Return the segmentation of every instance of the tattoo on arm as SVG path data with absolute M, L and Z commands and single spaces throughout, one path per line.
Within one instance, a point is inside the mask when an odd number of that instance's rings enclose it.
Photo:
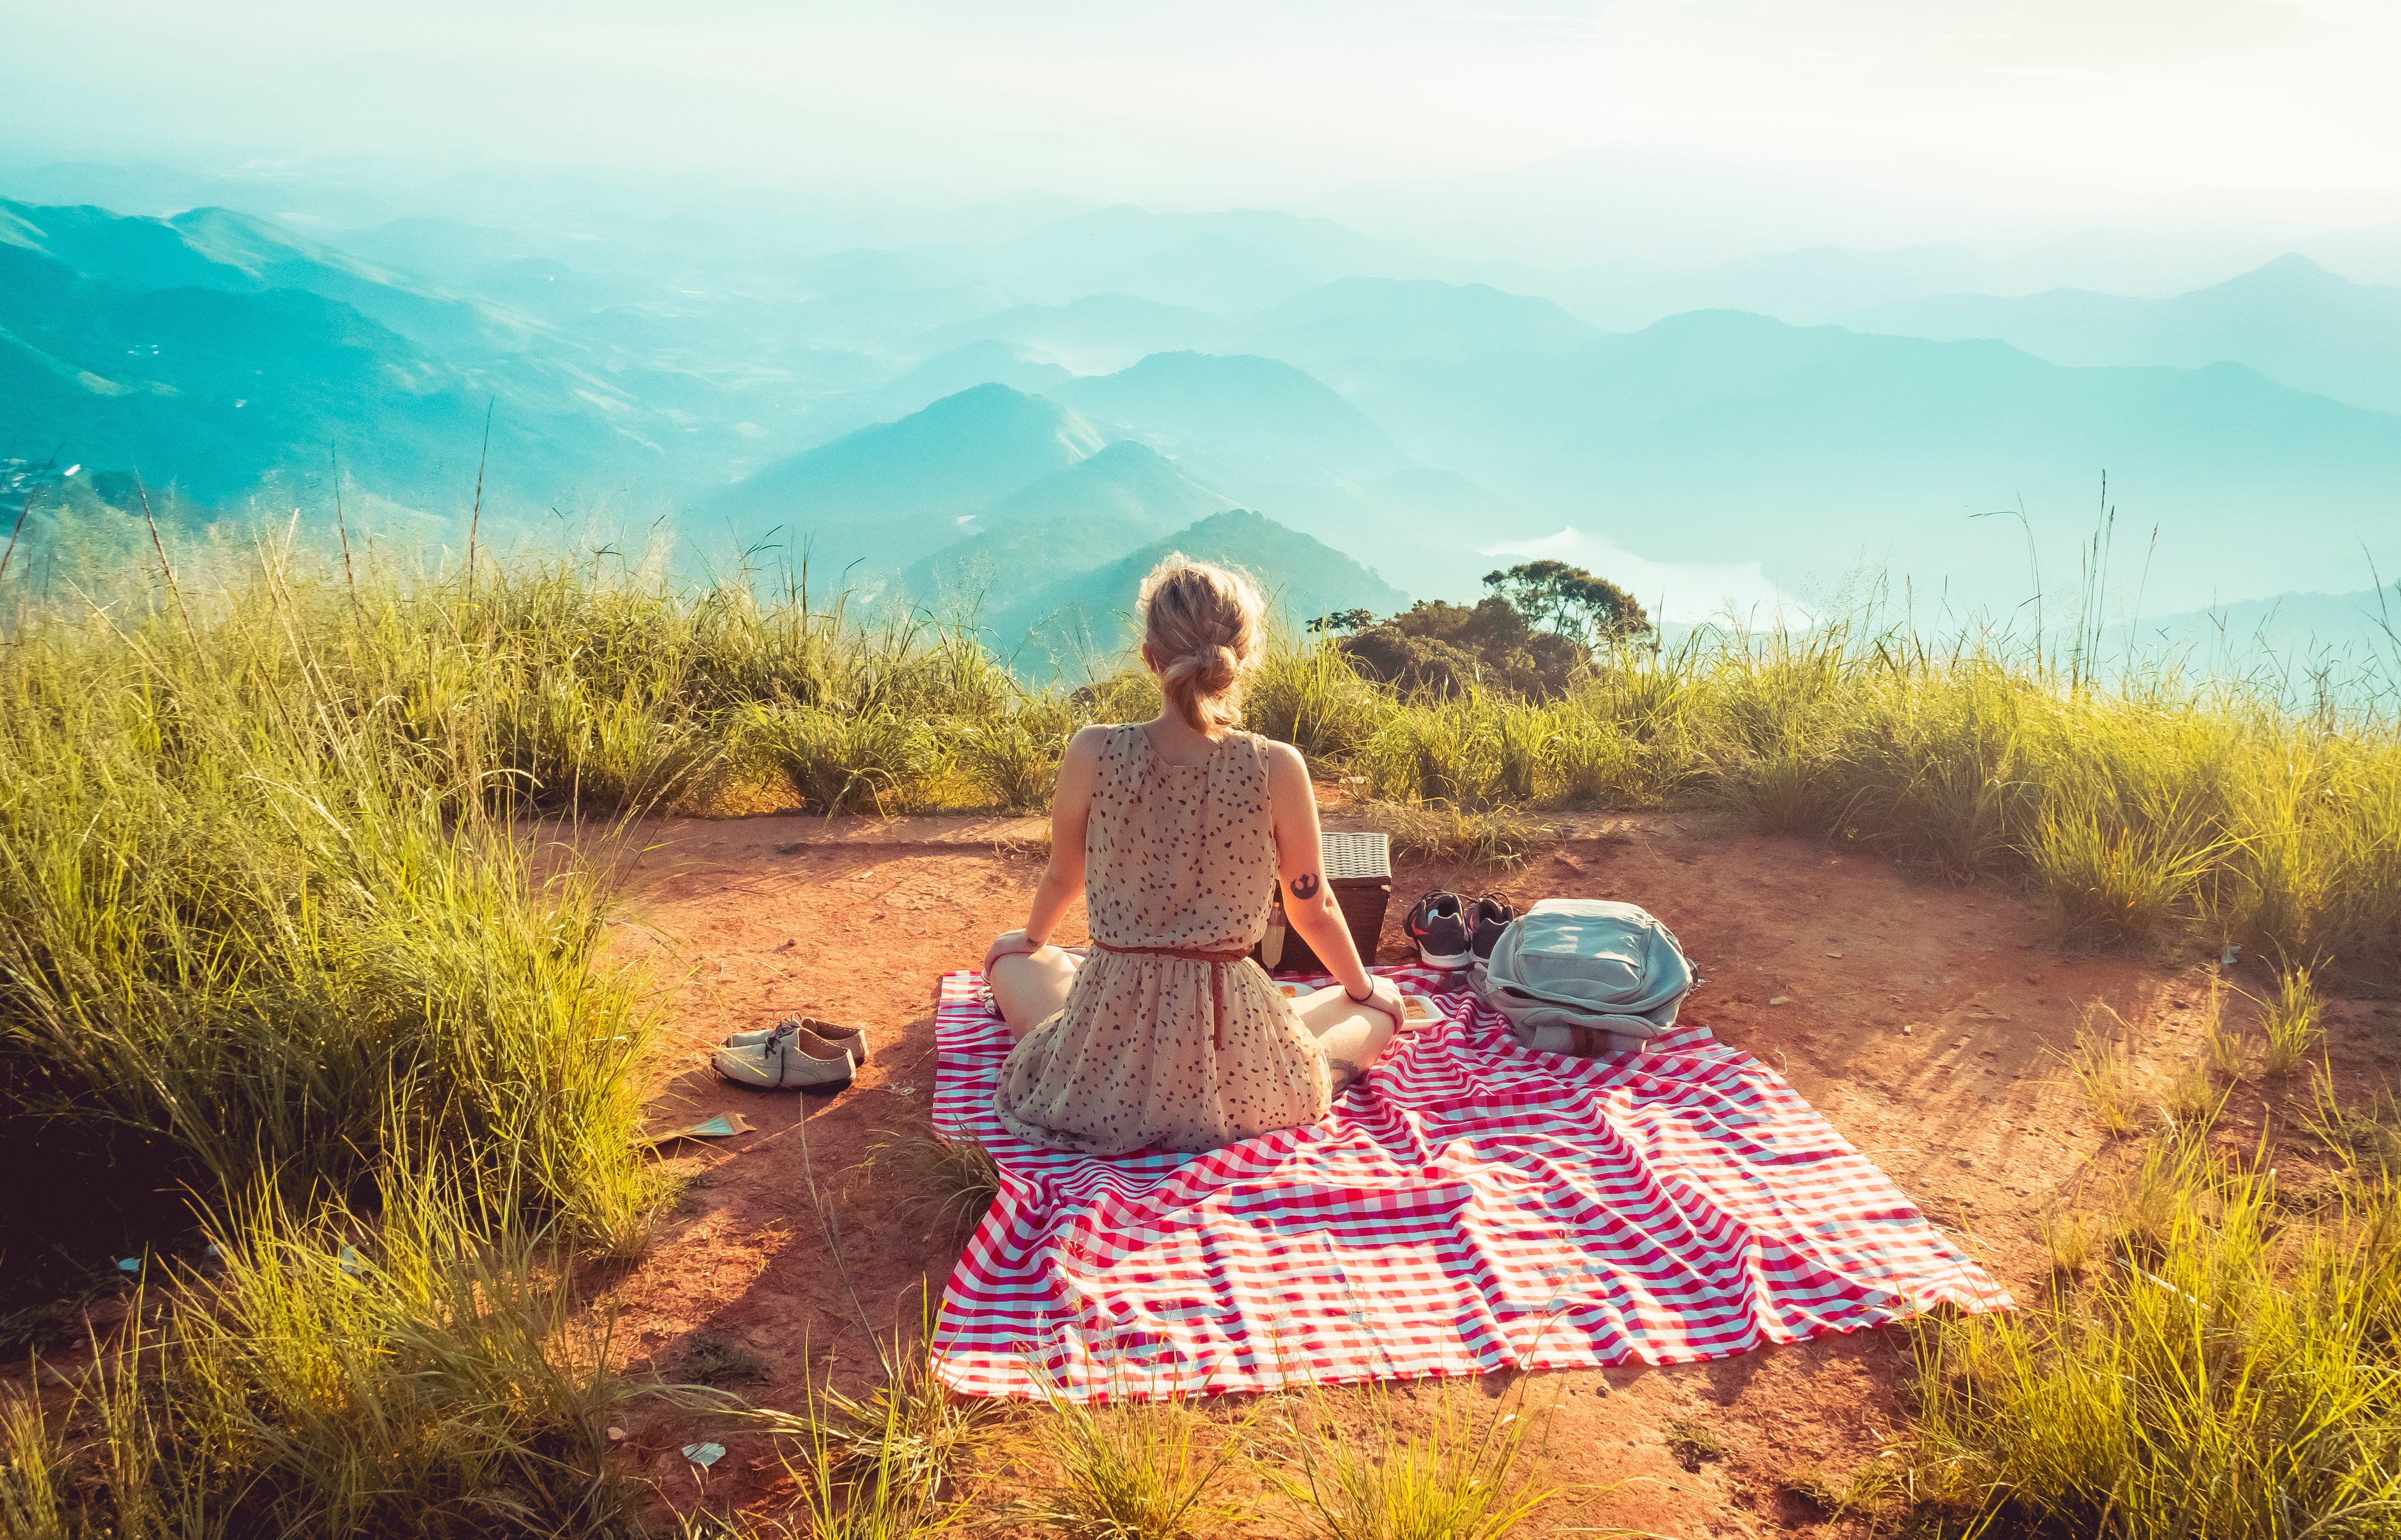
M 1320 880 L 1315 873 L 1304 873 L 1292 879 L 1289 885 L 1291 893 L 1297 900 L 1307 901 L 1316 896 L 1320 889 Z

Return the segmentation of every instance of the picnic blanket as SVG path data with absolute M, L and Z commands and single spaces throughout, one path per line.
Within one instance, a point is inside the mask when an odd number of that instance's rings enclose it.
M 1035 1147 L 1004 1132 L 990 1107 L 1008 1033 L 981 1004 L 978 975 L 960 971 L 939 983 L 937 1126 L 981 1140 L 998 1161 L 1001 1191 L 951 1275 L 934 1344 L 939 1376 L 964 1394 L 1096 1400 L 1263 1390 L 1281 1384 L 1700 1360 L 1890 1322 L 1945 1303 L 1969 1312 L 2010 1308 L 2010 1299 L 1791 1088 L 1757 1060 L 1687 1024 L 1632 1052 L 1587 1061 L 1516 1047 L 1501 1016 L 1464 994 L 1434 997 L 1449 1016 L 1401 1038 L 1319 1121 L 1200 1155 L 1147 1153 L 1108 1160 Z M 1379 968 L 1409 992 L 1434 992 L 1444 974 Z

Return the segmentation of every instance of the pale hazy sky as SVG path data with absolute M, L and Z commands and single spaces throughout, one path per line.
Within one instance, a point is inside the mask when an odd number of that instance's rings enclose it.
M 2361 224 L 2401 217 L 2401 7 L 2389 0 L 1727 0 L 1651 3 L 1289 0 L 1181 6 L 923 0 L 852 5 L 420 0 L 408 6 L 245 0 L 211 4 L 7 0 L 10 89 L 0 108 L 0 149 L 11 158 L 371 150 L 422 157 L 713 170 L 776 181 L 891 180 L 976 194 L 1037 186 L 1087 197 L 1206 205 L 1338 200 L 1350 189 L 1478 178 L 1569 156 L 1659 156 L 1832 179 L 1879 195 L 2065 220 L 2111 210 Z

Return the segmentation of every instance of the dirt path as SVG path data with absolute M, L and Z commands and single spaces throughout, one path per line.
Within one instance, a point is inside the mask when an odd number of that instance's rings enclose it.
M 653 1081 L 660 1125 L 728 1108 L 745 1113 L 758 1132 L 672 1157 L 692 1186 L 662 1228 L 655 1251 L 615 1289 L 627 1358 L 674 1376 L 714 1364 L 755 1402 L 796 1409 L 808 1376 L 861 1374 L 874 1360 L 866 1334 L 915 1324 L 920 1287 L 939 1295 L 956 1248 L 896 1201 L 895 1177 L 857 1171 L 882 1132 L 926 1123 L 936 1071 L 930 1005 L 936 974 L 977 963 L 991 934 L 1020 923 L 1041 864 L 1040 824 L 990 818 L 777 819 L 649 824 L 623 867 L 627 901 L 614 952 L 672 982 Z M 1879 860 L 1789 839 L 1720 831 L 1686 815 L 1581 818 L 1555 851 L 1507 876 L 1419 861 L 1398 870 L 1383 956 L 1407 955 L 1397 926 L 1409 900 L 1429 888 L 1633 900 L 1674 929 L 1705 976 L 1686 1015 L 1771 1064 L 2021 1299 L 2044 1286 L 2041 1217 L 2071 1201 L 2105 1143 L 2057 1060 L 2087 1013 L 2106 1006 L 2133 1024 L 2147 1066 L 2171 1069 L 2197 1053 L 2208 975 L 2120 956 L 2064 957 L 2028 904 L 1994 890 L 1918 882 Z M 1613 1525 L 1696 1540 L 1812 1524 L 1815 1513 L 1777 1486 L 1799 1470 L 1852 1471 L 1905 1421 L 1903 1339 L 1877 1331 L 1695 1366 L 1536 1376 L 1535 1403 L 1558 1405 L 1546 1437 L 1552 1479 L 1579 1488 L 1530 1531 Z M 875 1058 L 849 1091 L 829 1102 L 730 1090 L 707 1070 L 707 1051 L 724 1036 L 800 1011 L 867 1026 Z M 657 1407 L 632 1414 L 627 1456 L 679 1506 L 702 1499 L 703 1486 L 680 1454 L 692 1419 Z M 785 1475 L 758 1443 L 737 1437 L 705 1485 L 708 1506 L 780 1506 Z M 2328 1015 L 2338 1061 L 2378 1069 L 2378 1042 L 2401 1041 L 2383 1007 L 2339 1001 Z M 1668 1451 L 1666 1431 L 1677 1419 L 1697 1420 L 1724 1439 L 1728 1457 L 1687 1471 Z M 808 1192 L 811 1172 L 839 1225 L 846 1270 L 838 1268 Z M 2225 1136 L 2255 1142 L 2259 1108 L 2230 1107 Z

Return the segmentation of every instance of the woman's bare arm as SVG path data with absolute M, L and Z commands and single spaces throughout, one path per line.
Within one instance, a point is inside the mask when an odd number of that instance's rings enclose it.
M 1025 928 L 996 937 L 983 964 L 988 971 L 995 958 L 1012 953 L 1032 953 L 1050 943 L 1051 933 L 1074 901 L 1083 893 L 1086 873 L 1086 836 L 1106 733 L 1101 726 L 1082 728 L 1070 742 L 1060 767 L 1052 811 L 1052 841 L 1049 862 L 1036 891 Z
M 1396 986 L 1367 974 L 1323 869 L 1321 832 L 1314 796 L 1302 755 L 1289 744 L 1269 744 L 1269 785 L 1286 918 L 1354 1001 L 1369 1002 L 1397 1018 L 1403 1008 Z

